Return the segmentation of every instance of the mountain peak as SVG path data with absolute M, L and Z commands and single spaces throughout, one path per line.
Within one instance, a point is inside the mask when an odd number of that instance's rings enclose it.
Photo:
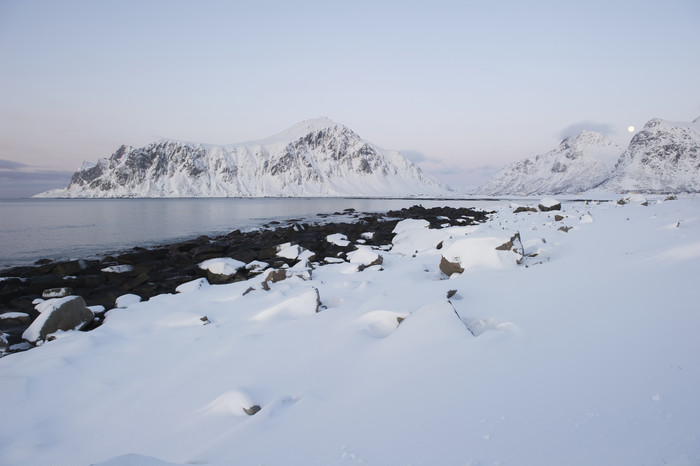
M 302 121 L 290 127 L 279 134 L 279 136 L 296 137 L 300 137 L 310 133 L 320 131 L 325 129 L 340 126 L 345 127 L 324 116 L 316 118 Z

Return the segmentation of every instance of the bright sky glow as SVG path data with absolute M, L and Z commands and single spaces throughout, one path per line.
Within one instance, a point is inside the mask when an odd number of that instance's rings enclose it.
M 223 144 L 268 137 L 304 119 L 326 116 L 355 130 L 360 136 L 386 149 L 408 149 L 425 169 L 454 186 L 472 184 L 471 176 L 483 177 L 507 163 L 554 148 L 567 128 L 601 129 L 624 145 L 629 139 L 628 126 L 641 127 L 650 117 L 688 121 L 700 116 L 700 27 L 700 4 L 696 0 L 589 2 L 361 1 L 348 2 L 304 1 L 287 2 L 89 1 L 3 0 L 0 4 L 0 160 L 63 170 L 76 170 L 83 161 L 107 157 L 121 144 L 144 145 L 160 137 Z

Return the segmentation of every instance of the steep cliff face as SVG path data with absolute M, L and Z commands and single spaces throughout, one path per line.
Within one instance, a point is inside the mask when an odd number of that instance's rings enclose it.
M 430 194 L 435 195 L 448 193 L 448 188 L 426 175 L 397 152 L 384 150 L 364 140 L 348 128 L 323 118 L 300 123 L 277 135 L 265 140 L 224 146 L 219 146 L 162 140 L 141 148 L 122 146 L 108 159 L 100 159 L 96 165 L 87 164 L 74 174 L 69 187 L 42 193 L 41 197 L 233 197 L 256 196 L 396 196 Z
M 643 129 L 633 137 L 628 147 L 621 156 L 609 179 L 599 187 L 600 190 L 622 192 L 672 193 L 689 192 L 700 192 L 700 117 L 691 123 L 685 122 L 672 122 L 659 119 L 653 119 L 646 123 Z
M 504 168 L 477 191 L 491 195 L 532 195 L 573 193 L 585 191 L 599 185 L 608 178 L 613 167 L 622 150 L 617 144 L 602 134 L 590 131 L 584 131 L 575 137 L 563 140 L 558 147 L 548 152 L 512 164 Z

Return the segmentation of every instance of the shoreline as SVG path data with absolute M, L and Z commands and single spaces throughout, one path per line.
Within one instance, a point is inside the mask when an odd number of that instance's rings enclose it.
M 395 225 L 400 221 L 408 218 L 429 220 L 431 228 L 442 228 L 453 224 L 462 226 L 485 222 L 489 212 L 465 207 L 438 207 L 428 208 L 416 205 L 409 208 L 376 213 L 359 212 L 349 209 L 331 214 L 316 214 L 323 218 L 345 215 L 343 221 L 311 222 L 306 219 L 290 218 L 283 221 L 269 221 L 260 228 L 245 232 L 238 230 L 212 237 L 204 235 L 194 238 L 148 247 L 136 246 L 116 254 L 98 254 L 99 259 L 41 260 L 37 264 L 0 270 L 0 315 L 12 312 L 25 314 L 29 317 L 19 321 L 0 320 L 0 330 L 9 336 L 8 341 L 11 346 L 22 342 L 21 334 L 40 314 L 35 308 L 37 300 L 70 295 L 82 296 L 88 306 L 97 306 L 107 310 L 117 307 L 116 301 L 121 295 L 134 294 L 144 301 L 162 294 L 175 293 L 177 286 L 205 277 L 211 284 L 223 284 L 247 280 L 263 272 L 259 267 L 240 268 L 232 275 L 217 275 L 198 267 L 203 261 L 227 257 L 247 264 L 263 262 L 265 271 L 293 267 L 297 258 L 286 258 L 278 255 L 280 245 L 297 245 L 313 253 L 312 261 L 319 264 L 331 262 L 325 259 L 346 260 L 345 255 L 355 249 L 354 242 L 377 248 L 390 246 Z M 350 241 L 344 246 L 327 241 L 327 236 L 335 234 L 342 234 Z M 97 318 L 82 330 L 90 330 L 100 326 L 103 320 Z

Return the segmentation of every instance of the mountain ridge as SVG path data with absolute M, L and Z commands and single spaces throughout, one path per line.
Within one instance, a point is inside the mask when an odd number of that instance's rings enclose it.
M 370 197 L 385 196 L 438 195 L 449 193 L 449 188 L 428 176 L 396 151 L 385 150 L 359 137 L 354 131 L 325 117 L 300 122 L 277 134 L 262 140 L 224 145 L 218 145 L 162 139 L 139 148 L 122 145 L 108 158 L 101 159 L 95 164 L 84 164 L 73 176 L 69 186 L 39 194 L 35 197 L 245 197 L 366 196 Z

